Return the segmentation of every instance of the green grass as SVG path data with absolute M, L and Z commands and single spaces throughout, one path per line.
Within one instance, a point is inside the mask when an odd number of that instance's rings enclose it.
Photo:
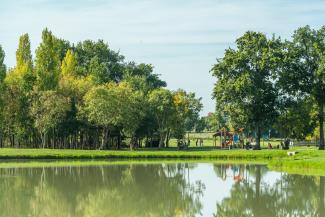
M 286 152 L 281 150 L 263 150 L 259 151 L 245 150 L 216 150 L 209 148 L 193 148 L 181 151 L 174 148 L 169 149 L 144 149 L 135 151 L 123 150 L 71 150 L 49 149 L 16 149 L 6 148 L 4 149 L 0 149 L 0 159 L 98 159 L 102 158 L 119 159 L 144 159 L 161 158 L 184 159 L 269 159 L 269 160 L 275 157 L 280 158 L 286 156 Z
M 266 164 L 270 169 L 280 171 L 303 174 L 325 175 L 325 151 L 320 151 L 313 148 L 296 148 L 289 151 L 294 151 L 299 152 L 293 156 L 287 156 L 287 151 L 281 150 L 268 150 L 266 149 L 258 151 L 248 150 L 218 150 L 202 147 L 204 148 L 191 148 L 187 150 L 180 151 L 175 148 L 171 148 L 167 150 L 151 149 L 133 151 L 125 150 L 118 151 L 114 150 L 100 151 L 102 150 L 69 150 L 47 149 L 14 149 L 8 148 L 0 149 L 0 167 L 25 167 L 48 166 L 65 166 L 96 165 L 130 163 L 143 163 L 180 162 L 178 161 L 188 162 L 239 163 Z

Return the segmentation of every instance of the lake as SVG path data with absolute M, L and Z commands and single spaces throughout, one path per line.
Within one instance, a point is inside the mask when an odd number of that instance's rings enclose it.
M 105 165 L 63 167 L 19 168 L 0 168 L 0 216 L 9 217 L 124 217 L 170 217 L 193 216 L 244 217 L 253 216 L 257 217 L 290 216 L 324 216 L 324 177 L 293 175 L 285 173 L 270 171 L 264 166 L 254 165 L 240 165 L 205 163 L 130 163 L 124 162 Z

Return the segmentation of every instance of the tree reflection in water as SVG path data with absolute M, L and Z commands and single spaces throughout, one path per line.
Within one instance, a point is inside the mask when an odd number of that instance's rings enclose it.
M 320 177 L 293 175 L 283 173 L 276 178 L 269 179 L 270 175 L 266 167 L 250 165 L 224 165 L 217 164 L 213 166 L 216 176 L 208 174 L 210 170 L 200 164 L 193 164 L 180 163 L 176 164 L 118 164 L 102 166 L 74 167 L 32 168 L 0 169 L 0 216 L 11 217 L 144 217 L 192 217 L 210 213 L 210 208 L 204 209 L 203 205 L 211 201 L 211 193 L 204 195 L 206 182 L 210 189 L 218 189 L 210 183 L 215 183 L 215 179 L 231 185 L 230 192 L 217 192 L 223 199 L 216 204 L 215 217 L 285 217 L 289 216 L 320 217 L 325 217 L 324 210 L 324 191 L 325 177 Z
M 204 185 L 199 182 L 191 185 L 187 175 L 190 168 L 189 164 L 157 164 L 141 165 L 131 164 L 129 165 L 121 165 L 86 167 L 35 168 L 15 169 L 0 169 L 0 216 L 12 217 L 16 216 L 23 217 L 27 216 L 40 217 L 112 217 L 128 216 L 130 217 L 181 216 L 191 217 L 201 212 L 202 206 L 200 198 L 203 196 Z
M 225 180 L 225 174 L 227 174 L 227 170 L 233 170 L 233 167 L 239 167 L 240 172 L 243 177 L 243 179 L 234 183 L 231 189 L 230 196 L 223 199 L 221 203 L 217 203 L 217 210 L 214 216 L 217 217 L 254 217 L 279 217 L 296 216 L 313 217 L 317 216 L 321 217 L 325 217 L 324 210 L 324 177 L 303 176 L 299 175 L 282 174 L 280 179 L 271 184 L 263 180 L 263 176 L 267 173 L 266 167 L 262 166 L 238 166 L 216 165 L 215 164 L 214 169 L 218 177 Z

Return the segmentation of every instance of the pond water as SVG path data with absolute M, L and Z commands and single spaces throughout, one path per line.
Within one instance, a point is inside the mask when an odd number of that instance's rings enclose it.
M 324 177 L 293 175 L 270 171 L 265 166 L 251 165 L 236 165 L 205 163 L 168 163 L 130 164 L 119 164 L 88 166 L 37 168 L 6 168 L 0 169 L 0 216 L 11 217 L 131 217 L 164 217 L 197 216 L 240 217 L 253 216 L 257 217 L 290 216 L 324 216 Z

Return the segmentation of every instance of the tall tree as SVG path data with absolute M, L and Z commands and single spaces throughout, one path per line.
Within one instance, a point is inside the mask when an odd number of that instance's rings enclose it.
M 31 46 L 29 36 L 27 33 L 22 35 L 19 39 L 19 43 L 18 48 L 16 52 L 16 65 L 15 70 L 17 74 L 18 79 L 20 79 L 22 83 L 21 85 L 24 90 L 24 91 L 28 92 L 32 90 L 34 83 L 35 78 L 33 70 L 33 61 L 31 51 Z
M 230 118 L 232 122 L 236 123 L 255 131 L 256 135 L 256 149 L 260 149 L 260 139 L 263 128 L 272 124 L 276 115 L 277 91 L 272 80 L 272 75 L 275 69 L 276 64 L 279 60 L 280 50 L 281 43 L 279 39 L 268 39 L 264 34 L 255 32 L 247 32 L 236 41 L 237 49 L 227 49 L 223 58 L 218 60 L 217 64 L 215 64 L 212 70 L 214 75 L 217 79 L 214 91 L 214 96 L 217 102 L 217 108 L 225 112 Z
M 73 51 L 69 49 L 66 54 L 62 62 L 61 67 L 61 73 L 64 75 L 77 75 L 77 63 L 76 58 Z
M 32 71 L 33 64 L 32 61 L 31 48 L 29 36 L 27 33 L 21 36 L 20 35 L 18 48 L 16 52 L 16 67 L 19 71 L 28 72 Z
M 27 143 L 26 140 L 31 136 L 33 128 L 32 119 L 29 114 L 30 104 L 30 98 L 34 83 L 34 79 L 32 59 L 29 37 L 28 34 L 25 34 L 20 37 L 19 42 L 18 48 L 16 52 L 16 65 L 13 69 L 9 70 L 8 74 L 5 80 L 5 94 L 6 106 L 4 109 L 6 122 L 8 127 L 8 133 L 14 138 L 16 135 L 18 143 Z
M 292 37 L 294 39 L 286 43 L 285 55 L 283 69 L 280 73 L 280 78 L 279 82 L 284 90 L 291 95 L 295 97 L 312 96 L 318 105 L 318 118 L 320 129 L 320 144 L 319 149 L 324 149 L 324 114 L 325 92 L 325 26 L 324 26 L 318 30 L 312 30 L 309 26 L 305 26 L 296 30 Z
M 186 91 L 179 89 L 173 93 L 173 99 L 175 110 L 175 116 L 174 116 L 172 129 L 175 137 L 179 139 L 183 138 L 184 135 L 187 130 L 192 130 L 194 127 L 199 118 L 199 113 L 202 109 L 201 98 L 196 98 L 194 93 L 187 93 Z
M 1 44 L 0 47 L 0 144 L 2 147 L 3 143 L 3 135 L 4 127 L 6 127 L 2 124 L 4 123 L 3 120 L 4 116 L 3 113 L 4 105 L 4 101 L 3 97 L 4 97 L 3 91 L 4 87 L 3 82 L 5 78 L 6 74 L 6 67 L 4 63 L 4 60 L 5 54 L 3 50 Z
M 131 87 L 125 82 L 122 82 L 118 84 L 112 83 L 105 85 L 93 87 L 85 96 L 85 105 L 83 111 L 89 121 L 94 124 L 101 127 L 103 130 L 102 143 L 100 148 L 104 148 L 107 144 L 107 138 L 110 130 L 115 127 L 118 129 L 119 133 L 123 130 L 132 137 L 133 137 L 142 119 L 142 111 L 139 103 L 142 98 L 137 91 L 133 91 Z M 131 149 L 133 144 L 130 144 Z M 120 144 L 118 144 L 119 149 Z
M 56 88 L 58 84 L 58 81 L 60 69 L 60 54 L 58 51 L 58 41 L 52 33 L 52 32 L 45 28 L 42 33 L 42 41 L 36 51 L 36 63 L 35 67 L 37 79 L 37 86 L 39 90 L 52 90 Z
M 4 63 L 5 54 L 3 50 L 1 44 L 0 46 L 0 81 L 1 83 L 4 79 L 6 75 L 6 67 Z
M 33 102 L 31 109 L 31 114 L 35 121 L 35 126 L 38 130 L 42 137 L 42 147 L 45 148 L 49 143 L 48 139 L 48 135 L 52 130 L 52 136 L 53 140 L 52 146 L 55 142 L 55 133 L 54 131 L 58 129 L 59 125 L 65 120 L 67 114 L 71 109 L 70 99 L 62 95 L 55 91 L 50 90 L 48 91 L 41 91 L 37 93 Z
M 165 147 L 165 141 L 168 131 L 168 130 L 172 125 L 174 120 L 175 110 L 175 105 L 173 99 L 173 94 L 169 90 L 161 88 L 153 90 L 149 95 L 148 98 L 149 105 L 150 107 L 156 122 L 158 126 L 158 130 L 160 135 L 160 139 L 159 146 L 161 148 Z

